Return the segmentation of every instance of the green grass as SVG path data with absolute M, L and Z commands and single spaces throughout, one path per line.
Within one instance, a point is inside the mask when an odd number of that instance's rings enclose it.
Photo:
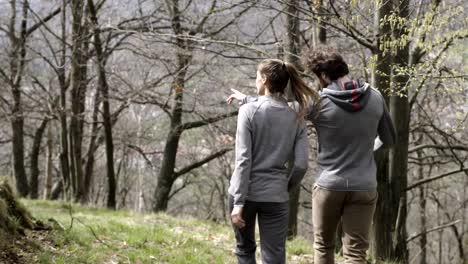
M 287 246 L 287 252 L 292 255 L 296 255 L 311 254 L 311 252 L 313 252 L 312 246 L 310 242 L 301 237 L 298 237 L 291 241 L 288 241 Z
M 44 241 L 40 243 L 42 248 L 35 257 L 37 263 L 51 264 L 104 263 L 108 264 L 119 263 L 157 263 L 184 264 L 188 263 L 219 264 L 237 263 L 233 252 L 235 241 L 231 227 L 208 221 L 199 220 L 189 216 L 182 216 L 174 217 L 164 214 L 141 214 L 123 210 L 115 211 L 97 208 L 84 207 L 76 204 L 71 205 L 72 211 L 70 216 L 70 206 L 65 203 L 36 200 L 21 200 L 34 216 L 46 223 L 51 217 L 64 229 L 55 228 Z M 311 243 L 302 237 L 298 237 L 293 240 L 287 242 L 287 264 L 313 263 L 313 248 Z M 344 258 L 337 256 L 336 263 L 342 263 Z M 71 224 L 71 215 L 76 219 Z M 257 249 L 257 257 L 260 261 L 260 255 Z M 260 248 L 257 234 L 258 250 Z
M 70 207 L 66 204 L 57 202 L 21 200 L 35 217 L 45 222 L 50 218 L 55 219 L 65 230 L 56 229 L 51 233 L 52 243 L 44 245 L 37 258 L 39 263 L 62 263 L 66 264 L 83 263 L 172 263 L 179 264 L 192 263 L 237 263 L 233 250 L 235 245 L 233 233 L 230 226 L 217 224 L 212 222 L 198 220 L 188 216 L 180 217 L 172 217 L 165 214 L 142 214 L 125 211 L 113 211 L 102 209 L 84 207 L 77 205 L 72 205 L 72 214 L 75 219 L 71 227 Z M 288 263 L 311 263 L 312 245 L 304 239 L 298 238 L 287 243 Z
M 23 257 L 27 259 L 26 263 L 62 264 L 93 263 L 105 264 L 122 263 L 163 263 L 178 264 L 193 263 L 222 264 L 237 263 L 233 251 L 235 244 L 234 236 L 230 226 L 199 220 L 189 216 L 172 217 L 165 214 L 141 214 L 123 210 L 117 211 L 86 207 L 74 204 L 71 207 L 65 203 L 36 200 L 21 200 L 33 216 L 47 223 L 49 218 L 53 218 L 57 223 L 48 222 L 57 227 L 47 235 L 39 231 L 28 244 L 29 249 Z M 293 240 L 287 242 L 287 264 L 313 263 L 313 251 L 312 244 L 302 237 L 298 237 Z M 0 228 L 0 253 L 3 246 L 11 246 L 11 238 L 5 239 Z M 343 263 L 343 257 L 337 256 L 336 263 Z M 390 262 L 379 262 L 379 264 L 397 264 Z M 260 253 L 257 249 L 257 259 L 260 260 Z M 75 220 L 71 224 L 71 214 Z M 257 234 L 258 250 L 260 248 Z
M 229 228 L 187 217 L 174 218 L 163 214 L 140 214 L 127 211 L 111 211 L 103 209 L 87 208 L 72 204 L 72 214 L 75 219 L 71 228 L 71 219 L 68 205 L 51 202 L 22 200 L 34 216 L 44 221 L 52 217 L 66 229 L 53 231 L 53 245 L 42 251 L 38 257 L 40 263 L 184 263 L 232 263 L 234 259 L 231 248 L 233 244 L 233 239 Z

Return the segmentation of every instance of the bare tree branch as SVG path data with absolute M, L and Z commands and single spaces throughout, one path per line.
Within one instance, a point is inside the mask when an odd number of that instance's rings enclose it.
M 210 162 L 210 161 L 219 157 L 232 150 L 232 148 L 225 148 L 212 154 L 208 156 L 203 159 L 185 167 L 175 172 L 174 173 L 174 178 L 176 178 L 193 170 L 200 167 L 206 163 Z
M 197 121 L 190 122 L 183 124 L 182 124 L 181 128 L 182 130 L 186 130 L 196 128 L 209 124 L 222 120 L 226 118 L 234 116 L 238 114 L 238 112 L 237 110 L 226 114 L 223 114 L 218 116 L 212 117 Z
M 127 144 L 127 147 L 134 150 L 138 152 L 151 167 L 154 167 L 151 161 L 147 156 L 146 154 L 150 154 L 161 153 L 163 152 L 156 152 L 148 153 L 144 152 L 142 148 L 138 146 L 131 144 Z
M 458 220 L 448 223 L 432 228 L 418 234 L 408 237 L 406 241 L 407 243 L 425 234 L 426 234 L 442 229 L 453 226 L 461 222 L 460 218 L 459 220 Z
M 464 151 L 468 151 L 468 147 L 463 145 L 446 146 L 444 145 L 425 144 L 424 144 L 423 145 L 419 145 L 411 148 L 407 151 L 410 153 L 415 152 L 419 150 L 428 149 L 437 149 L 441 150 L 448 149 L 459 150 Z
M 43 18 L 39 18 L 39 22 L 38 22 L 27 29 L 26 33 L 26 37 L 30 35 L 36 30 L 53 18 L 58 14 L 61 12 L 61 7 L 59 7 L 57 8 L 49 14 Z M 33 14 L 37 16 L 35 12 L 29 6 L 29 9 Z M 69 2 L 68 0 L 67 3 Z
M 463 168 L 456 170 L 445 173 L 432 177 L 420 180 L 408 186 L 405 190 L 408 191 L 423 184 L 431 182 L 448 176 L 462 172 L 468 172 L 468 168 Z

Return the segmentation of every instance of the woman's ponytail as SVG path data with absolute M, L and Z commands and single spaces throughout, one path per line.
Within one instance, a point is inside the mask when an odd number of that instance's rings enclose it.
M 304 81 L 299 75 L 299 73 L 294 65 L 285 61 L 284 64 L 289 76 L 291 91 L 297 101 L 299 105 L 299 110 L 298 114 L 301 119 L 303 119 L 307 116 L 308 109 L 312 101 L 314 112 L 318 112 L 319 107 L 320 103 L 320 97 L 318 92 L 308 87 L 308 86 Z

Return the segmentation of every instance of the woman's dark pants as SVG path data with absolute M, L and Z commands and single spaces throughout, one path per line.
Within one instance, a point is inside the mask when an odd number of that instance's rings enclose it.
M 236 250 L 237 259 L 239 264 L 256 264 L 255 255 L 256 248 L 255 235 L 255 223 L 256 217 L 258 217 L 262 262 L 265 264 L 281 264 L 285 263 L 286 253 L 285 245 L 288 227 L 288 215 L 289 207 L 288 202 L 279 203 L 271 202 L 259 202 L 247 201 L 244 205 L 242 216 L 246 224 L 244 228 L 240 229 L 235 226 L 233 226 L 237 243 Z M 233 209 L 233 197 L 229 196 L 230 213 Z

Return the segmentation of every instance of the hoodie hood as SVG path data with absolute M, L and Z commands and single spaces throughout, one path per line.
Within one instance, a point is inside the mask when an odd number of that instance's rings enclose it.
M 359 80 L 355 80 L 344 83 L 341 83 L 337 81 L 332 82 L 332 83 L 322 90 L 321 96 L 329 98 L 331 101 L 341 108 L 349 112 L 357 112 L 365 108 L 369 100 L 370 94 L 370 86 L 366 83 Z

